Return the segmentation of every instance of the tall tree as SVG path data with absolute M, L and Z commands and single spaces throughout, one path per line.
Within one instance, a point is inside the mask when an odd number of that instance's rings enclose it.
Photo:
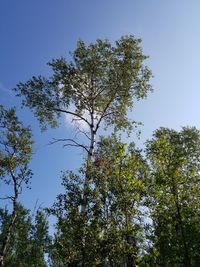
M 47 249 L 49 241 L 48 234 L 48 226 L 45 214 L 41 210 L 37 210 L 36 214 L 30 216 L 30 211 L 26 209 L 20 204 L 18 202 L 17 209 L 17 217 L 11 233 L 10 239 L 4 261 L 5 261 L 5 266 L 14 267 L 47 267 L 45 256 Z M 2 242 L 8 225 L 12 216 L 7 209 L 0 209 L 0 242 Z
M 199 266 L 200 262 L 200 256 L 199 252 L 200 246 L 200 230 L 199 217 L 200 205 L 199 201 L 200 185 L 200 132 L 195 128 L 184 128 L 179 132 L 165 128 L 161 128 L 154 133 L 153 139 L 147 143 L 147 151 L 152 170 L 152 179 L 150 188 L 151 202 L 150 208 L 153 222 L 154 233 L 153 235 L 152 262 L 150 266 L 183 266 L 187 267 L 192 266 Z
M 31 170 L 28 168 L 28 164 L 31 158 L 32 144 L 32 136 L 30 128 L 25 128 L 22 124 L 18 119 L 15 113 L 15 109 L 6 110 L 0 105 L 0 179 L 3 185 L 9 185 L 11 191 L 10 195 L 4 195 L 0 197 L 1 200 L 6 201 L 6 200 L 11 201 L 12 205 L 11 209 L 12 213 L 9 218 L 9 222 L 4 230 L 4 234 L 0 246 L 0 266 L 4 266 L 4 260 L 12 232 L 17 216 L 17 206 L 18 198 L 22 191 L 22 188 L 24 184 L 28 185 L 29 179 L 31 178 L 32 174 Z
M 84 266 L 136 266 L 140 256 L 140 244 L 143 240 L 142 231 L 142 212 L 141 207 L 145 191 L 144 183 L 147 172 L 147 166 L 139 150 L 132 144 L 128 147 L 113 136 L 109 138 L 102 138 L 97 147 L 95 154 L 95 161 L 89 166 L 90 180 L 88 186 L 88 203 L 85 227 L 85 254 L 81 261 L 82 252 L 81 237 L 83 231 L 81 222 L 82 218 L 80 211 L 81 194 L 83 183 L 81 177 L 72 173 L 68 176 L 64 175 L 63 182 L 66 192 L 63 194 L 59 195 L 56 202 L 50 211 L 54 215 L 58 218 L 56 238 L 51 255 L 53 262 L 53 266 L 79 266 L 80 262 L 83 261 Z M 86 169 L 81 170 L 83 177 Z
M 98 40 L 94 43 L 87 45 L 82 41 L 77 42 L 77 47 L 72 54 L 72 60 L 69 62 L 63 58 L 52 60 L 49 64 L 53 71 L 52 77 L 48 78 L 42 77 L 34 77 L 25 83 L 19 83 L 16 90 L 18 96 L 23 96 L 23 105 L 32 109 L 44 130 L 48 124 L 52 127 L 57 127 L 59 123 L 58 119 L 62 114 L 73 116 L 72 120 L 76 122 L 83 122 L 88 128 L 88 132 L 78 127 L 78 133 L 82 133 L 88 140 L 88 144 L 83 144 L 73 139 L 65 138 L 56 140 L 53 142 L 64 141 L 66 146 L 83 147 L 87 154 L 86 159 L 88 167 L 93 157 L 95 146 L 97 131 L 103 122 L 105 128 L 112 126 L 117 130 L 131 130 L 133 123 L 127 117 L 128 110 L 132 109 L 134 104 L 134 99 L 139 100 L 144 98 L 151 89 L 149 82 L 151 76 L 151 72 L 143 63 L 147 57 L 143 54 L 140 44 L 141 40 L 137 39 L 132 36 L 125 36 L 120 39 L 113 45 L 106 40 Z M 86 170 L 84 182 L 81 205 L 83 219 L 86 215 L 87 211 L 87 189 L 90 177 Z M 84 233 L 82 242 L 84 248 Z

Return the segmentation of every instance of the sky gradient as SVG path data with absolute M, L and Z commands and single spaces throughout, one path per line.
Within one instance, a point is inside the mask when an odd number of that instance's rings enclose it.
M 72 129 L 69 123 L 64 125 L 59 130 L 50 130 L 44 133 L 39 132 L 38 122 L 28 110 L 20 110 L 20 99 L 16 98 L 11 90 L 20 81 L 25 81 L 35 75 L 49 75 L 49 69 L 46 63 L 52 59 L 62 56 L 69 58 L 69 52 L 75 48 L 77 40 L 81 38 L 87 43 L 93 42 L 98 38 L 106 38 L 113 42 L 125 34 L 132 34 L 142 39 L 143 52 L 150 57 L 145 63 L 152 69 L 154 77 L 151 82 L 154 91 L 146 100 L 136 103 L 135 108 L 131 116 L 135 121 L 140 121 L 145 125 L 141 128 L 142 134 L 139 142 L 133 133 L 130 141 L 134 140 L 141 146 L 146 139 L 151 137 L 153 131 L 161 126 L 169 127 L 179 130 L 181 126 L 195 126 L 200 129 L 200 122 L 199 118 L 200 108 L 199 102 L 200 96 L 199 84 L 200 76 L 200 0 L 170 0 L 166 1 L 154 0 L 150 1 L 144 0 L 56 0 L 20 0 L 16 1 L 10 0 L 0 0 L 0 103 L 8 107 L 16 106 L 18 110 L 18 115 L 25 125 L 30 124 L 33 130 L 35 143 L 33 159 L 30 165 L 34 173 L 31 190 L 24 190 L 21 198 L 26 207 L 33 208 L 36 201 L 44 207 L 49 206 L 53 201 L 58 193 L 62 191 L 59 178 L 61 170 L 74 169 L 78 167 L 82 158 L 82 151 L 74 149 L 64 149 L 58 144 L 53 146 L 47 145 L 53 137 L 63 137 L 72 135 Z

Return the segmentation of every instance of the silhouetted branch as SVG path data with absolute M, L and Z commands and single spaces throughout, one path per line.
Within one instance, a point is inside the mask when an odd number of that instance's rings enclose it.
M 80 147 L 84 149 L 84 151 L 85 149 L 87 153 L 90 153 L 88 148 L 84 145 L 79 143 L 72 139 L 66 138 L 68 139 L 52 139 L 54 140 L 50 142 L 50 144 L 54 144 L 60 142 L 70 142 L 72 143 L 67 143 L 63 145 L 63 147 L 70 146 L 76 147 Z
M 82 116 L 74 112 L 73 112 L 59 108 L 53 108 L 54 111 L 61 112 L 63 113 L 72 115 L 78 118 L 79 118 L 85 122 L 90 126 L 90 125 L 89 121 Z

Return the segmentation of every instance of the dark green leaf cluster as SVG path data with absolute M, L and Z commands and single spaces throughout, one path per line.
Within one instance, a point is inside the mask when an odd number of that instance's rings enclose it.
M 86 266 L 122 266 L 131 262 L 137 262 L 139 257 L 140 249 L 140 244 L 144 237 L 142 231 L 142 227 L 144 215 L 140 207 L 142 204 L 145 192 L 145 187 L 144 183 L 147 172 L 147 166 L 139 150 L 135 149 L 133 144 L 127 147 L 114 136 L 107 139 L 102 138 L 97 148 L 95 155 L 95 160 L 89 165 L 89 182 L 87 185 L 87 213 L 83 216 L 80 209 L 81 203 L 81 192 L 83 192 L 83 180 L 81 177 L 71 173 L 63 177 L 63 184 L 65 188 L 65 193 L 58 196 L 57 201 L 49 212 L 57 217 L 57 230 L 51 254 L 52 266 L 78 266 L 81 262 Z M 83 177 L 86 170 L 88 173 L 88 168 L 81 170 Z M 84 244 L 84 255 L 82 252 L 83 242 Z
M 19 204 L 17 207 L 17 213 L 18 215 L 14 226 L 9 243 L 8 250 L 4 261 L 5 266 L 14 267 L 47 267 L 44 255 L 47 249 L 49 243 L 48 230 L 48 225 L 46 219 L 46 215 L 38 209 L 34 217 L 30 215 L 30 211 L 25 209 L 24 207 Z M 6 209 L 0 209 L 0 243 L 4 240 L 6 233 L 7 228 L 9 224 L 11 217 L 10 212 Z
M 165 128 L 161 128 L 155 132 L 152 140 L 147 143 L 147 155 L 150 161 L 152 172 L 152 179 L 149 186 L 149 191 L 151 199 L 149 207 L 150 209 L 150 216 L 153 221 L 153 230 L 152 237 L 153 245 L 151 249 L 151 266 L 199 266 L 200 262 L 200 256 L 199 252 L 200 244 L 200 231 L 199 216 L 200 204 L 199 200 L 200 186 L 200 132 L 195 128 L 184 128 L 179 132 Z
M 49 212 L 57 217 L 56 232 L 52 245 L 50 255 L 52 266 L 78 266 L 82 264 L 86 266 L 159 266 L 170 266 L 177 267 L 200 266 L 200 233 L 199 216 L 200 204 L 199 200 L 200 186 L 200 132 L 195 128 L 186 127 L 179 132 L 165 128 L 161 128 L 156 131 L 152 139 L 147 142 L 146 147 L 147 156 L 146 161 L 140 150 L 136 149 L 133 143 L 128 146 L 120 141 L 117 137 L 113 135 L 107 138 L 100 138 L 92 160 L 89 165 L 82 168 L 79 175 L 71 173 L 63 176 L 64 193 L 58 196 L 57 200 Z M 82 195 L 84 184 L 84 171 L 89 172 L 89 181 L 87 185 L 87 205 L 85 215 L 81 214 Z

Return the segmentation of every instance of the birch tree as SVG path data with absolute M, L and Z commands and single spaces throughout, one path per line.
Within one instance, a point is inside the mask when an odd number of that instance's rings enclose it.
M 152 251 L 152 256 L 153 260 L 150 266 L 186 266 L 184 267 L 197 266 L 200 264 L 200 256 L 199 252 L 200 244 L 199 218 L 200 204 L 199 200 L 200 188 L 200 132 L 195 128 L 190 128 L 186 127 L 179 132 L 165 128 L 158 129 L 154 134 L 152 139 L 147 144 L 147 152 L 150 161 L 152 172 L 152 179 L 150 189 L 151 200 L 150 202 L 151 216 L 153 223 L 153 233 L 152 240 L 154 244 Z
M 18 119 L 15 113 L 15 109 L 6 110 L 0 105 L 0 179 L 1 183 L 4 187 L 9 186 L 8 195 L 1 194 L 0 199 L 2 201 L 9 201 L 11 204 L 11 215 L 9 219 L 9 222 L 4 230 L 4 236 L 1 241 L 0 248 L 0 266 L 4 266 L 4 259 L 6 254 L 13 228 L 15 224 L 17 217 L 17 207 L 18 199 L 24 185 L 28 185 L 30 179 L 32 175 L 32 173 L 28 166 L 28 164 L 31 158 L 32 146 L 32 136 L 30 128 L 25 128 L 22 124 Z
M 81 176 L 84 176 L 84 169 L 81 169 L 79 175 L 71 172 L 63 175 L 63 184 L 65 192 L 59 195 L 52 208 L 49 210 L 52 215 L 56 216 L 57 220 L 55 237 L 50 254 L 52 262 L 52 266 L 79 266 L 82 264 L 85 266 L 103 266 L 128 267 L 137 266 L 140 260 L 142 250 L 141 245 L 144 241 L 144 237 L 142 232 L 144 215 L 141 208 L 145 192 L 145 182 L 148 171 L 148 168 L 140 150 L 137 149 L 133 143 L 128 146 L 114 136 L 107 138 L 101 138 L 97 145 L 97 149 L 95 152 L 95 161 L 90 167 L 90 180 L 88 186 L 88 210 L 83 228 L 81 212 L 79 208 L 81 200 L 81 189 L 83 185 Z M 81 242 L 83 233 L 85 233 L 85 241 L 84 254 L 82 258 L 82 246 Z
M 88 142 L 82 143 L 78 140 L 72 139 L 65 137 L 53 141 L 53 143 L 63 141 L 65 146 L 82 147 L 86 152 L 86 165 L 89 166 L 94 154 L 97 133 L 103 124 L 105 129 L 111 127 L 116 130 L 121 130 L 130 131 L 133 126 L 133 122 L 128 117 L 128 113 L 134 106 L 135 101 L 145 98 L 148 93 L 152 89 L 149 83 L 151 76 L 151 72 L 144 62 L 147 58 L 143 53 L 141 46 L 141 40 L 131 36 L 124 36 L 113 44 L 106 40 L 99 39 L 94 43 L 87 45 L 81 40 L 78 41 L 76 49 L 71 54 L 71 60 L 67 60 L 63 58 L 53 60 L 48 64 L 52 70 L 52 75 L 48 78 L 40 76 L 32 78 L 24 83 L 19 83 L 15 90 L 18 96 L 23 96 L 22 105 L 30 108 L 38 119 L 42 128 L 45 129 L 49 125 L 52 127 L 58 127 L 60 122 L 59 118 L 63 115 L 72 116 L 72 121 L 76 123 L 83 123 L 88 127 L 88 131 L 78 127 L 77 132 L 84 135 Z M 82 216 L 85 217 L 87 212 L 87 192 L 88 184 L 90 179 L 88 170 L 85 174 L 81 206 Z M 83 236 L 83 247 L 84 245 L 84 234 Z

